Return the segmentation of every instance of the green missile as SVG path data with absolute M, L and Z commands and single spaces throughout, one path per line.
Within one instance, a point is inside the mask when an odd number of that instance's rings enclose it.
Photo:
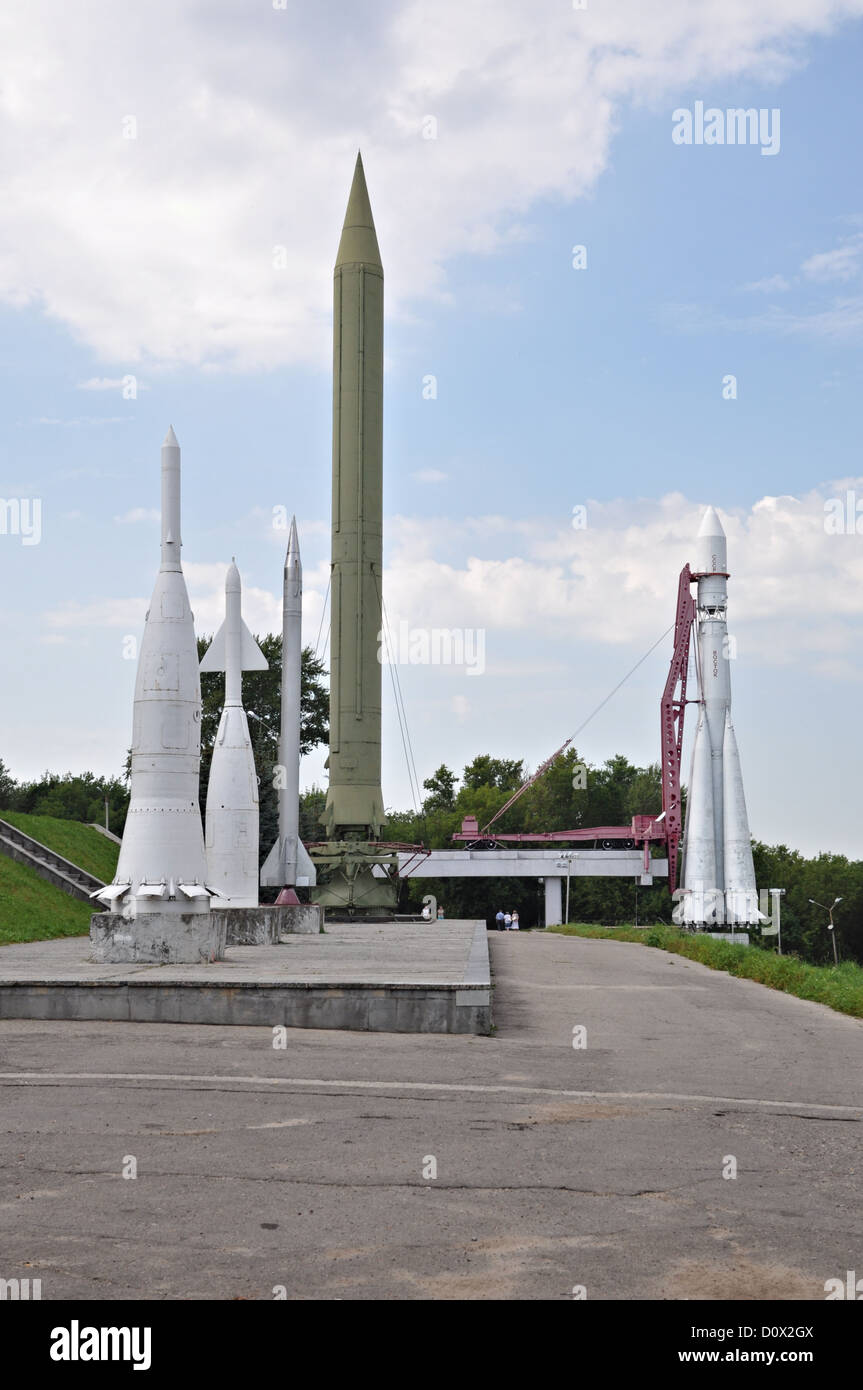
M 334 271 L 333 423 L 329 789 L 322 819 L 328 841 L 311 849 L 319 877 L 312 899 L 330 908 L 355 913 L 392 913 L 396 899 L 397 857 L 380 845 L 385 818 L 381 782 L 382 479 L 383 334 L 383 270 L 362 162 L 358 155 Z
M 380 839 L 385 818 L 381 787 L 381 669 L 379 642 L 382 624 L 382 420 L 383 388 L 383 271 L 362 162 L 358 156 L 334 271 L 333 446 L 332 479 L 331 640 L 329 788 L 323 820 L 330 840 L 346 838 Z

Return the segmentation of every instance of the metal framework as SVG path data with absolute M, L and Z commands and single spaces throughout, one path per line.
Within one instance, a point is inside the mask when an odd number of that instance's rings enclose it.
M 492 830 L 494 823 L 561 755 L 569 744 L 570 739 L 529 778 L 481 830 L 476 817 L 466 816 L 460 831 L 452 836 L 453 841 L 491 848 L 498 844 L 553 844 L 590 842 L 607 847 L 620 842 L 642 848 L 644 872 L 649 873 L 651 843 L 664 843 L 667 851 L 669 892 L 673 894 L 677 886 L 679 845 L 683 830 L 681 795 L 681 764 L 686 704 L 698 701 L 687 700 L 686 692 L 689 657 L 696 604 L 690 588 L 695 577 L 687 563 L 679 575 L 672 658 L 661 699 L 661 775 L 662 811 L 660 815 L 636 815 L 629 826 L 604 826 L 544 832 L 511 832 Z
M 692 575 L 688 563 L 679 574 L 673 653 L 661 701 L 661 763 L 663 816 L 668 858 L 668 887 L 673 894 L 677 884 L 679 842 L 683 831 L 681 796 L 681 763 L 685 708 L 687 703 L 686 688 L 692 628 L 696 613 L 696 604 L 691 592 Z

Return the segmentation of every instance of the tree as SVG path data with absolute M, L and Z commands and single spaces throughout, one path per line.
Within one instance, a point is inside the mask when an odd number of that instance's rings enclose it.
M 424 780 L 423 787 L 429 792 L 429 796 L 425 799 L 424 806 L 427 811 L 440 809 L 445 810 L 452 810 L 455 805 L 455 788 L 458 778 L 446 765 L 442 764 L 432 776 Z
M 498 759 L 486 754 L 477 756 L 473 762 L 466 766 L 463 773 L 463 790 L 474 790 L 484 787 L 492 787 L 511 792 L 517 789 L 523 780 L 523 760 Z
M 17 789 L 17 785 L 14 779 L 9 772 L 4 761 L 0 757 L 0 807 L 12 809 L 13 801 Z

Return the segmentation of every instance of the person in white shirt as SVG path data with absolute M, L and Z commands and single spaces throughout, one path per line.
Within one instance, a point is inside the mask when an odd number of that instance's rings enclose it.
M 512 919 L 510 912 L 506 912 L 504 916 L 504 926 L 506 930 L 510 930 Z
M 519 915 L 517 911 L 514 911 L 511 916 L 511 930 L 519 930 Z

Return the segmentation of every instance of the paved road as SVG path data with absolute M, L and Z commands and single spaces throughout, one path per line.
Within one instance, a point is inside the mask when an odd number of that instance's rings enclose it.
M 863 1024 L 642 946 L 531 934 L 491 934 L 498 1033 L 490 1038 L 291 1032 L 286 1050 L 274 1051 L 268 1029 L 20 1021 L 0 1023 L 0 1277 L 41 1277 L 44 1298 L 269 1299 L 280 1284 L 291 1298 L 569 1299 L 580 1284 L 591 1299 L 824 1299 L 824 1280 L 863 1270 Z M 127 1155 L 137 1160 L 137 1179 L 120 1176 Z M 572 1048 L 573 1028 L 586 1029 L 586 1048 Z

